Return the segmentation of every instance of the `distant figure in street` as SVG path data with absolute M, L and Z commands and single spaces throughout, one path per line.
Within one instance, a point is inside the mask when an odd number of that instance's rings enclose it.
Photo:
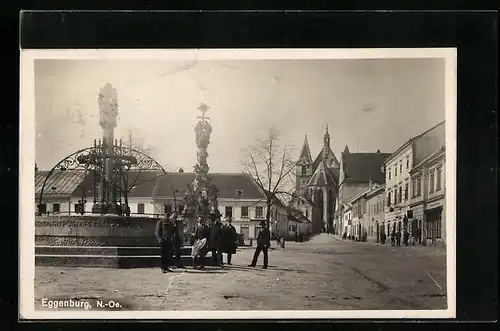
M 259 256 L 261 251 L 263 252 L 264 258 L 263 269 L 267 269 L 268 267 L 268 250 L 270 246 L 270 234 L 269 230 L 265 221 L 261 221 L 261 227 L 262 229 L 259 234 L 257 240 L 257 245 L 253 258 L 252 263 L 248 266 L 251 267 L 255 267 Z
M 222 255 L 220 249 L 221 242 L 222 224 L 220 223 L 220 219 L 216 214 L 211 214 L 209 217 L 211 221 L 209 228 L 210 230 L 209 234 L 208 243 L 207 243 L 209 251 L 211 251 L 215 266 L 223 266 L 222 259 Z
M 381 232 L 380 236 L 380 240 L 382 245 L 385 245 L 386 240 L 386 236 L 385 232 Z
M 157 239 L 161 246 L 161 269 L 162 273 L 171 272 L 170 266 L 173 264 L 172 252 L 173 248 L 173 242 L 174 224 L 170 218 L 166 214 L 162 219 L 157 222 L 155 234 Z
M 342 240 L 346 240 L 347 236 L 347 234 L 345 231 L 342 237 Z
M 231 259 L 233 254 L 236 254 L 237 244 L 237 233 L 235 228 L 232 224 L 232 220 L 231 217 L 226 217 L 226 224 L 222 228 L 222 232 L 221 249 L 222 253 L 227 253 L 227 264 L 231 266 Z M 223 258 L 221 254 L 221 261 L 223 264 Z
M 419 228 L 418 227 L 416 231 L 416 235 L 418 243 L 419 244 L 421 244 L 421 239 L 422 231 L 420 227 Z
M 395 230 L 394 228 L 393 231 L 391 233 L 391 246 L 395 246 L 396 235 Z
M 409 232 L 406 230 L 405 229 L 403 236 L 403 241 L 405 246 L 408 246 L 409 242 Z
M 171 217 L 172 222 L 174 225 L 173 243 L 175 251 L 175 267 L 184 269 L 185 268 L 182 263 L 181 258 L 181 248 L 183 245 L 184 238 L 183 233 L 183 227 L 182 220 L 178 219 L 178 215 L 177 212 L 174 212 Z
M 276 235 L 276 240 L 278 247 L 280 244 L 280 239 L 279 235 Z
M 401 231 L 397 231 L 396 234 L 396 243 L 399 248 L 401 245 Z

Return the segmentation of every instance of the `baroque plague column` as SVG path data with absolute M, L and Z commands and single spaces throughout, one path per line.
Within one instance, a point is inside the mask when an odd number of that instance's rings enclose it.
M 102 164 L 103 170 L 99 185 L 99 194 L 100 200 L 95 203 L 92 209 L 92 213 L 99 214 L 119 214 L 119 207 L 116 202 L 116 190 L 113 189 L 113 181 L 114 163 L 113 154 L 114 128 L 117 126 L 118 104 L 117 90 L 113 88 L 111 84 L 107 83 L 100 90 L 98 101 L 100 112 L 100 119 L 99 123 L 103 131 L 102 151 L 104 156 Z

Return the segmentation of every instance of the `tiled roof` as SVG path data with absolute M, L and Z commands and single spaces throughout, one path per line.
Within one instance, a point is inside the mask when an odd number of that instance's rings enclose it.
M 211 183 L 215 185 L 219 190 L 218 194 L 219 198 L 234 198 L 238 197 L 244 199 L 261 199 L 265 198 L 263 194 L 258 187 L 248 175 L 243 173 L 213 173 L 208 175 L 211 179 Z M 184 193 L 187 186 L 192 184 L 195 177 L 195 173 L 174 173 L 172 172 L 165 176 L 160 177 L 153 191 L 153 197 L 160 198 L 172 198 L 174 190 L 177 190 L 176 196 L 183 196 Z M 241 190 L 241 195 L 237 197 L 237 190 Z
M 77 187 L 83 180 L 85 175 L 85 171 L 75 170 L 55 170 L 48 178 L 47 177 L 49 175 L 49 171 L 37 171 L 35 174 L 35 195 L 39 196 L 42 190 L 43 182 L 47 179 L 44 189 L 43 196 L 70 196 Z
M 312 165 L 312 171 L 315 172 L 322 160 L 323 162 L 324 157 L 323 148 L 316 158 Z M 329 156 L 332 156 L 333 162 L 335 164 L 339 164 L 338 160 L 333 152 L 329 146 Z
M 129 198 L 144 198 L 151 197 L 154 188 L 156 183 L 157 179 L 164 175 L 162 171 L 144 170 L 142 171 L 130 171 L 128 174 L 128 181 L 127 185 Z M 78 197 L 82 195 L 82 190 L 84 188 L 86 196 L 91 196 L 93 193 L 93 178 L 90 173 L 81 184 L 74 191 L 72 195 Z
M 321 162 L 312 176 L 308 183 L 308 186 L 332 186 L 337 184 L 337 181 L 333 174 L 332 170 L 331 170 L 327 167 L 326 166 L 324 162 Z
M 344 153 L 342 159 L 344 176 L 344 182 L 368 182 L 369 180 L 381 184 L 385 183 L 385 174 L 382 169 L 385 159 L 391 155 L 390 153 Z

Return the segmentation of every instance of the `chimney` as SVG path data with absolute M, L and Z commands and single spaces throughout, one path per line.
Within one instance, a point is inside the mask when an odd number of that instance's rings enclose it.
M 184 171 L 182 167 L 180 168 L 179 168 L 178 172 L 180 173 L 184 173 Z
M 36 163 L 35 164 L 35 167 L 34 170 L 36 174 L 38 171 L 38 167 Z

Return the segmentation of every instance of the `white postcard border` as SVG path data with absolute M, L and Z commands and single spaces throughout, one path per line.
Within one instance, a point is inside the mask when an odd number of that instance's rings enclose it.
M 147 49 L 137 50 L 128 49 L 124 50 L 21 50 L 20 73 L 20 106 L 19 211 L 19 280 L 19 319 L 182 319 L 368 319 L 385 319 L 454 318 L 456 313 L 456 143 L 457 95 L 457 48 L 409 48 L 407 49 L 208 49 L 174 50 Z M 34 59 L 113 59 L 135 59 L 192 60 L 230 60 L 283 59 L 393 59 L 396 58 L 445 58 L 446 166 L 446 226 L 447 310 L 320 310 L 297 311 L 293 310 L 263 311 L 81 311 L 35 311 L 34 288 L 35 269 L 34 264 L 35 211 L 34 188 L 35 140 Z

